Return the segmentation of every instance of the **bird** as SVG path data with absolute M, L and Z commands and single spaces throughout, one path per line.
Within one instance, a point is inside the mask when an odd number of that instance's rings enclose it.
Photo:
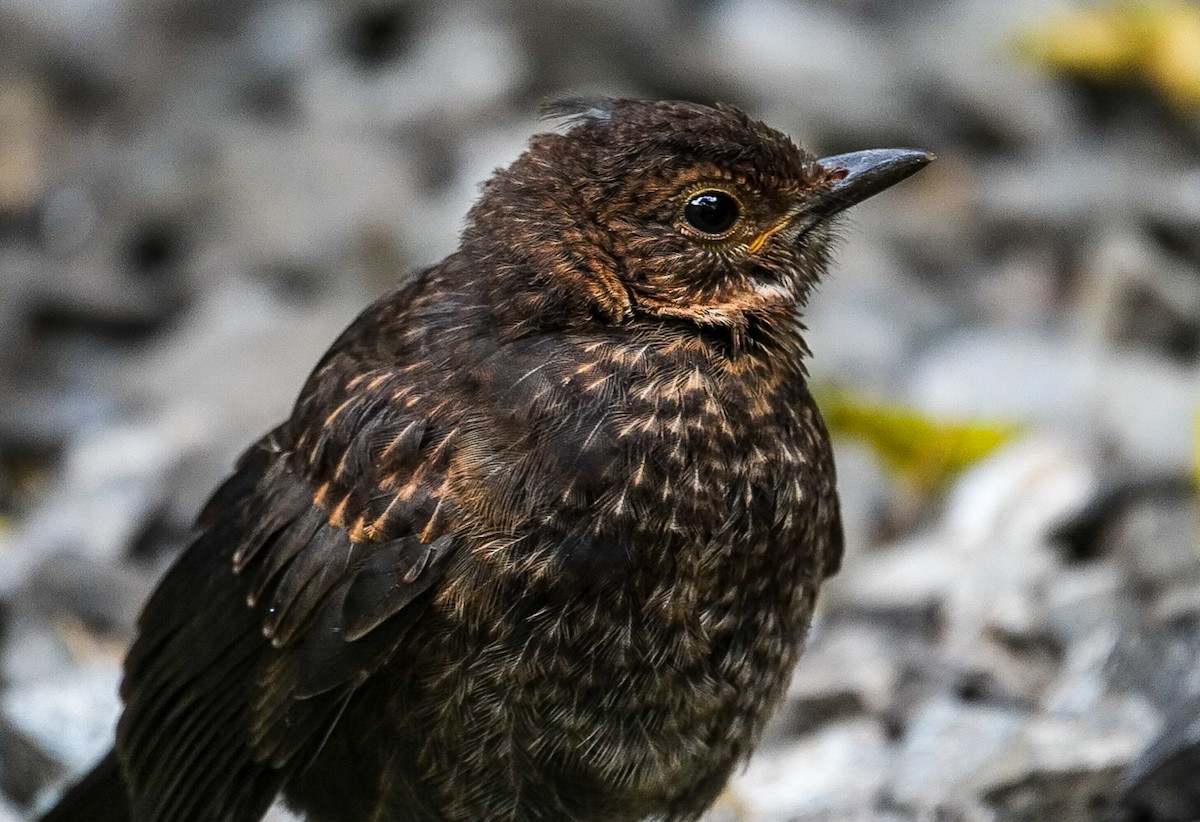
M 147 601 L 126 659 L 114 747 L 43 818 L 45 822 L 254 822 L 278 799 L 312 822 L 447 822 L 451 820 L 679 821 L 696 819 L 717 799 L 733 769 L 749 758 L 798 661 L 821 584 L 838 570 L 844 544 L 830 439 L 807 383 L 803 309 L 831 262 L 839 214 L 926 166 L 934 157 L 916 149 L 873 149 L 819 159 L 783 134 L 728 104 L 573 97 L 546 105 L 552 126 L 484 184 L 453 252 L 366 307 L 318 362 L 286 420 L 248 448 L 197 516 L 195 535 Z

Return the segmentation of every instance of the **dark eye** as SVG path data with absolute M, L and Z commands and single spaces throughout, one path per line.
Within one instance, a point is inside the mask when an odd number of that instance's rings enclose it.
M 706 235 L 715 236 L 725 235 L 737 223 L 740 213 L 737 201 L 728 193 L 716 190 L 698 192 L 689 199 L 683 210 L 683 218 L 690 227 Z

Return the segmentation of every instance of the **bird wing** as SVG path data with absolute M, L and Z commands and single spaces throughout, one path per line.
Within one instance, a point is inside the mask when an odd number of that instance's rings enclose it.
M 137 638 L 127 658 L 122 694 L 126 707 L 118 728 L 117 744 L 136 822 L 241 822 L 260 818 L 288 775 L 312 759 L 356 688 L 387 660 L 425 608 L 457 545 L 437 489 L 444 487 L 446 440 L 431 421 L 403 412 L 381 392 L 345 383 L 352 370 L 335 359 L 318 368 L 305 391 L 320 407 L 347 396 L 314 424 L 303 394 L 292 421 L 248 451 L 199 516 L 200 533 L 161 582 L 142 614 Z M 322 388 L 322 373 L 339 375 L 337 386 Z

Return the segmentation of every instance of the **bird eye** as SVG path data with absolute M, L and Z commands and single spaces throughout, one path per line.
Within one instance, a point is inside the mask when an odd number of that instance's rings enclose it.
M 712 237 L 719 237 L 728 233 L 736 224 L 740 215 L 740 208 L 735 198 L 726 192 L 718 190 L 705 190 L 692 195 L 684 207 L 682 217 L 689 226 L 699 232 Z

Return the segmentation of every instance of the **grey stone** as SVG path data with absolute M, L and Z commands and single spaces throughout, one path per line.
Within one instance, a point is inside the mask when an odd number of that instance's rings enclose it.
M 271 2 L 255 8 L 247 22 L 244 44 L 248 59 L 254 62 L 259 70 L 270 73 L 302 71 L 317 61 L 330 59 L 337 39 L 330 36 L 335 29 L 334 9 L 323 3 L 302 0 L 298 2 Z
M 922 822 L 926 817 L 918 816 L 890 809 L 884 809 L 869 805 L 858 807 L 852 807 L 841 808 L 831 811 L 804 813 L 790 817 L 787 822 Z M 951 822 L 977 822 L 969 819 L 960 818 Z
M 0 822 L 21 822 L 22 816 L 18 814 L 17 809 L 11 805 L 0 796 Z
M 906 120 L 902 80 L 894 70 L 896 47 L 892 39 L 878 36 L 858 20 L 826 6 L 770 0 L 739 0 L 716 5 L 706 24 L 700 46 L 715 57 L 708 67 L 722 83 L 731 84 L 744 94 L 779 103 L 778 110 L 761 112 L 769 119 L 805 136 L 824 133 L 853 134 L 868 142 L 884 125 Z M 796 106 L 788 90 L 800 87 L 822 89 L 821 94 L 805 95 L 803 107 Z M 852 107 L 843 103 L 847 100 L 857 101 Z
M 1144 207 L 1144 180 L 1171 174 L 1153 151 L 1115 157 L 1121 150 L 1110 146 L 1098 147 L 1093 143 L 1077 138 L 1044 144 L 1038 153 L 1022 163 L 991 163 L 982 167 L 979 208 L 985 221 L 1013 227 L 1022 226 L 1041 231 L 1049 230 L 1078 232 L 1101 217 L 1114 222 L 1135 217 Z M 1087 173 L 1096 167 L 1105 167 L 1110 173 L 1100 175 Z
M 901 675 L 900 652 L 893 638 L 882 632 L 859 625 L 818 625 L 813 631 L 801 661 L 796 667 L 783 704 L 774 717 L 763 744 L 771 744 L 772 740 L 797 736 L 810 730 L 844 718 L 869 714 L 882 719 L 889 708 Z
M 1193 499 L 1181 500 L 1152 500 L 1134 506 L 1115 522 L 1106 536 L 1107 548 L 1128 565 L 1127 571 L 1136 583 L 1145 584 L 1157 590 L 1200 579 L 1200 553 L 1197 549 L 1197 536 L 1200 532 L 1200 514 Z
M 1090 709 L 1100 702 L 1113 688 L 1114 680 L 1108 669 L 1120 642 L 1120 631 L 1114 626 L 1103 626 L 1084 636 L 1075 638 L 1067 649 L 1054 681 L 1048 689 L 1042 700 L 1045 707 L 1051 711 L 1080 712 Z
M 418 173 L 405 152 L 387 144 L 366 129 L 347 131 L 347 123 L 315 123 L 303 130 L 281 130 L 258 124 L 242 124 L 221 135 L 225 145 L 212 172 L 223 202 L 222 219 L 216 227 L 219 243 L 204 246 L 198 264 L 202 274 L 236 265 L 244 270 L 263 271 L 283 262 L 325 273 L 331 286 L 344 286 L 354 265 L 349 253 L 363 231 L 374 228 L 396 236 L 413 261 L 432 262 L 452 249 L 462 215 L 434 223 L 425 203 L 412 195 L 419 191 Z M 328 93 L 349 100 L 344 91 L 332 87 Z
M 886 624 L 897 630 L 924 633 L 930 629 L 959 570 L 959 565 L 949 554 L 944 543 L 928 535 L 868 553 L 855 552 L 848 555 L 839 574 L 830 580 L 822 594 L 825 608 L 831 619 L 851 618 L 866 619 Z
M 1027 146 L 1053 145 L 1071 137 L 1079 127 L 1078 102 L 1053 78 L 1020 60 L 980 59 L 980 50 L 1003 49 L 1017 31 L 1043 23 L 1048 12 L 1046 3 L 1039 0 L 1024 0 L 1000 5 L 982 0 L 962 0 L 953 4 L 929 4 L 922 14 L 897 13 L 897 26 L 907 26 L 902 42 L 910 83 L 921 84 L 922 105 L 936 107 L 943 128 L 970 127 L 1008 145 Z
M 1097 806 L 1111 802 L 1117 793 L 1120 771 L 1152 737 L 1160 719 L 1154 709 L 1138 698 L 1107 700 L 1079 715 L 1026 715 L 1020 711 L 942 701 L 930 704 L 909 729 L 897 758 L 899 763 L 889 789 L 896 802 L 909 809 L 968 806 L 982 799 L 1003 818 L 1091 820 Z
M 79 772 L 95 761 L 111 746 L 113 731 L 120 709 L 117 691 L 120 674 L 118 665 L 96 663 L 63 673 L 51 679 L 10 688 L 0 696 L 0 713 L 7 724 L 52 761 L 72 772 Z
M 98 634 L 127 640 L 132 637 L 137 618 L 151 589 L 152 582 L 141 569 L 74 556 L 55 556 L 38 565 L 26 589 L 17 594 L 25 607 L 37 608 L 54 622 L 70 619 L 83 629 Z
M 1195 263 L 1200 259 L 1200 188 L 1200 167 L 1194 166 L 1181 170 L 1170 179 L 1163 180 L 1163 185 L 1149 187 L 1145 194 L 1149 200 L 1143 206 L 1153 226 L 1165 236 L 1173 246 L 1172 250 Z
M 347 61 L 319 62 L 302 76 L 300 94 L 307 122 L 343 129 L 389 129 L 427 120 L 433 116 L 460 118 L 494 109 L 524 78 L 528 69 L 514 32 L 501 15 L 482 3 L 429 4 L 422 34 L 396 62 L 369 73 Z
M 1139 698 L 1107 701 L 1084 713 L 1071 716 L 1044 716 L 1035 718 L 1026 730 L 1024 760 L 1020 770 L 1011 772 L 986 792 L 985 799 L 1004 819 L 1029 820 L 1057 819 L 1082 822 L 1096 819 L 1115 806 L 1121 783 L 1121 771 L 1153 735 L 1160 721 L 1157 713 Z
M 1062 336 L 1041 335 L 1018 329 L 999 329 L 992 331 L 974 329 L 949 336 L 931 346 L 913 366 L 909 388 L 909 400 L 929 413 L 959 419 L 982 418 L 1024 420 L 1044 424 L 1056 424 L 1068 417 L 1080 426 L 1079 409 L 1089 407 L 1099 365 L 1098 356 Z
M 1028 330 L 972 331 L 948 338 L 928 350 L 912 370 L 909 399 L 931 414 L 961 419 L 1012 419 L 1049 429 L 1082 443 L 1110 442 L 1125 463 L 1147 473 L 1188 471 L 1192 417 L 1200 398 L 1200 383 L 1192 369 L 1140 351 L 1103 352 L 1067 335 L 1034 333 Z
M 850 814 L 838 818 L 853 818 L 853 814 L 872 807 L 885 783 L 892 758 L 881 723 L 870 719 L 860 718 L 836 723 L 797 740 L 786 747 L 763 753 L 753 758 L 745 771 L 735 776 L 727 790 L 727 805 L 733 805 L 741 822 L 768 822 L 819 813 Z
M 1041 589 L 1050 584 L 1060 564 L 1046 541 L 1050 525 L 1084 503 L 1094 482 L 1090 461 L 1061 442 L 1036 438 L 1015 442 L 965 473 L 946 498 L 944 518 L 935 531 L 888 549 L 851 557 L 842 575 L 830 582 L 826 596 L 830 613 L 885 615 L 892 624 L 938 626 L 943 656 L 967 671 L 975 670 L 992 678 L 1015 699 L 1033 700 L 1048 678 L 1045 628 L 1039 617 Z M 996 663 L 1007 660 L 1007 668 Z
M 49 621 L 47 612 L 18 603 L 14 608 L 0 651 L 0 680 L 12 687 L 25 686 L 56 677 L 72 667 L 78 661 L 65 640 L 62 631 Z
M 851 552 L 863 550 L 876 544 L 885 525 L 903 517 L 902 512 L 910 510 L 918 503 L 897 478 L 887 472 L 874 452 L 864 443 L 848 437 L 836 437 L 834 443 L 837 481 L 845 542 Z
M 1165 624 L 1175 621 L 1183 621 L 1200 615 L 1200 581 L 1187 579 L 1163 592 L 1155 602 L 1148 617 L 1157 624 Z
M 143 423 L 178 451 L 172 481 L 161 489 L 172 520 L 186 527 L 214 487 L 231 469 L 238 454 L 285 418 L 312 365 L 359 309 L 350 296 L 329 299 L 316 307 L 284 305 L 260 288 L 241 283 L 215 290 L 199 303 L 182 327 L 124 367 L 114 381 L 115 391 L 130 405 L 146 408 L 153 415 Z
M 1074 305 L 1082 331 L 1100 344 L 1144 346 L 1175 359 L 1187 360 L 1194 357 L 1200 348 L 1200 328 L 1196 319 L 1200 312 L 1200 281 L 1195 276 L 1193 266 L 1182 263 L 1155 247 L 1150 238 L 1117 225 L 1101 233 L 1101 238 L 1080 265 L 1086 276 Z
M 1125 778 L 1126 785 L 1121 797 L 1121 805 L 1135 819 L 1152 819 L 1156 822 L 1192 822 L 1200 812 L 1200 782 L 1196 779 L 1200 770 L 1200 697 L 1179 705 L 1174 715 L 1169 718 L 1164 732 L 1130 765 Z
M 1116 448 L 1118 456 L 1130 465 L 1147 473 L 1155 472 L 1174 473 L 1191 470 L 1189 455 L 1192 442 L 1195 409 L 1200 401 L 1200 382 L 1193 367 L 1176 364 L 1148 354 L 1131 352 L 1114 357 L 1104 364 L 1097 390 L 1097 408 L 1105 434 Z
M 4 819 L 5 796 L 24 805 L 30 804 L 42 789 L 61 777 L 65 772 L 64 766 L 49 755 L 32 739 L 11 724 L 6 716 L 0 711 L 0 820 Z
M 897 763 L 889 783 L 889 794 L 898 805 L 917 809 L 933 809 L 953 802 L 968 803 L 986 788 L 993 765 L 1016 746 L 1026 719 L 1023 713 L 1016 710 L 958 703 L 951 700 L 939 700 L 925 707 L 909 727 L 897 756 Z
M 1060 569 L 1052 585 L 1046 587 L 1041 608 L 1045 627 L 1065 645 L 1080 640 L 1087 640 L 1097 632 L 1110 632 L 1133 617 L 1134 603 L 1130 601 L 1123 569 L 1114 561 L 1102 561 Z
M 290 811 L 281 803 L 275 803 L 263 818 L 262 822 L 304 822 L 301 818 Z
M 1153 702 L 1165 713 L 1174 714 L 1178 706 L 1200 696 L 1200 611 L 1183 611 L 1161 621 L 1149 621 L 1122 635 L 1103 662 L 1103 671 L 1114 687 L 1142 694 Z
M 0 552 L 0 595 L 19 588 L 38 564 L 56 554 L 77 554 L 94 561 L 114 562 L 122 557 L 151 514 L 165 502 L 169 479 L 181 460 L 184 445 L 179 440 L 179 431 L 170 432 L 148 424 L 133 422 L 98 430 L 82 437 L 67 450 L 61 483 L 6 537 L 0 536 L 0 544 L 7 542 L 13 549 Z
M 46 185 L 46 167 L 41 151 L 41 145 L 55 125 L 49 116 L 53 105 L 39 84 L 10 76 L 0 90 L 0 106 L 5 112 L 7 126 L 0 136 L 0 212 L 17 213 L 31 209 L 43 196 Z
M 839 256 L 837 270 L 819 287 L 819 299 L 813 299 L 805 314 L 806 342 L 816 354 L 811 365 L 816 384 L 829 383 L 876 395 L 898 392 L 904 387 L 899 378 L 927 340 L 956 325 L 958 319 L 950 306 L 915 275 L 897 263 L 893 250 L 876 235 L 873 224 L 869 233 L 865 227 L 850 234 Z

